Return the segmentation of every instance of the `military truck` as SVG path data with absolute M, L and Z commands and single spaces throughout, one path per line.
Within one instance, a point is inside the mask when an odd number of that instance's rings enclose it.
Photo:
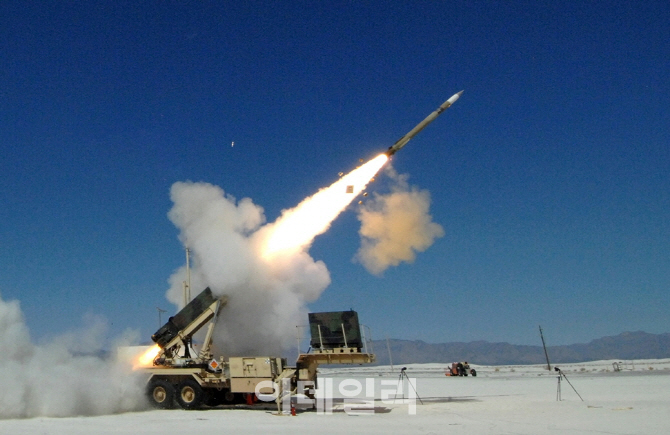
M 151 337 L 158 347 L 150 366 L 139 369 L 150 375 L 147 382 L 147 396 L 153 407 L 167 409 L 178 407 L 189 410 L 210 406 L 243 403 L 249 405 L 260 403 L 259 395 L 272 395 L 280 411 L 287 398 L 300 393 L 312 399 L 317 386 L 317 367 L 322 364 L 362 364 L 375 362 L 375 354 L 368 351 L 366 342 L 362 336 L 357 313 L 353 311 L 318 313 L 309 313 L 309 320 L 311 336 L 310 349 L 307 353 L 300 353 L 294 366 L 288 366 L 285 358 L 274 356 L 245 356 L 225 357 L 212 355 L 211 348 L 215 324 L 222 307 L 227 304 L 227 296 L 217 297 L 207 288 L 172 317 Z M 205 337 L 196 356 L 192 354 L 192 337 L 208 323 Z

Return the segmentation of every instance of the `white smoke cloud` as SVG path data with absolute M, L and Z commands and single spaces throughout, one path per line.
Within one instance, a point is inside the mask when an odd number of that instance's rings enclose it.
M 260 247 L 273 224 L 265 225 L 263 209 L 247 198 L 238 201 L 218 187 L 207 183 L 179 182 L 172 185 L 171 198 L 174 204 L 168 216 L 180 231 L 179 239 L 192 251 L 191 289 L 193 298 L 207 286 L 216 294 L 229 296 L 228 305 L 222 309 L 214 336 L 214 346 L 224 355 L 280 354 L 295 344 L 296 325 L 304 324 L 306 319 L 306 303 L 315 300 L 330 283 L 329 273 L 324 263 L 313 259 L 303 250 L 290 251 L 267 262 L 260 253 Z M 183 306 L 182 283 L 186 277 L 183 267 L 172 273 L 167 298 L 178 307 Z
M 361 237 L 361 246 L 355 258 L 371 273 L 379 275 L 389 267 L 398 265 L 402 262 L 413 263 L 417 252 L 423 252 L 434 243 L 435 239 L 444 236 L 444 229 L 438 224 L 433 222 L 429 211 L 431 200 L 429 192 L 407 184 L 408 174 L 399 175 L 390 166 L 385 169 L 393 182 L 391 193 L 384 195 L 373 193 L 373 200 L 367 200 L 359 210 L 358 215 L 361 225 L 359 233 Z
M 146 408 L 146 401 L 143 394 L 143 380 L 131 373 L 131 367 L 109 358 L 90 356 L 106 342 L 103 337 L 106 330 L 102 319 L 90 318 L 82 331 L 68 333 L 45 344 L 33 344 L 18 301 L 5 301 L 0 297 L 0 387 L 0 418 L 27 418 L 41 416 L 59 417 L 110 414 Z M 81 355 L 85 351 L 90 355 Z
M 208 286 L 218 295 L 228 295 L 229 303 L 222 309 L 215 336 L 215 353 L 226 355 L 280 355 L 295 344 L 296 325 L 305 324 L 307 303 L 316 300 L 330 283 L 330 275 L 324 263 L 313 259 L 307 252 L 312 241 L 303 241 L 293 249 L 282 250 L 270 256 L 264 255 L 268 240 L 307 200 L 294 209 L 285 211 L 276 223 L 266 224 L 263 209 L 247 198 L 238 201 L 218 187 L 205 183 L 179 182 L 172 185 L 171 196 L 174 206 L 167 215 L 180 231 L 179 238 L 192 252 L 191 296 Z M 144 375 L 132 372 L 128 363 L 93 355 L 105 345 L 106 321 L 100 317 L 88 316 L 83 330 L 67 333 L 45 344 L 33 344 L 18 302 L 0 299 L 0 418 L 58 417 L 107 414 L 145 409 Z M 415 251 L 423 251 L 444 233 L 442 228 L 431 221 L 428 211 L 430 200 L 428 192 L 408 187 L 405 176 L 391 174 L 397 184 L 390 195 L 377 195 L 359 213 L 364 241 L 359 257 L 369 271 L 379 273 L 389 266 L 413 260 Z M 178 307 L 183 306 L 182 282 L 186 274 L 183 266 L 171 275 L 167 298 Z M 320 217 L 323 221 L 316 230 L 308 231 L 312 237 L 322 233 L 354 196 L 347 196 L 342 205 Z M 379 167 L 372 167 L 372 174 L 362 173 L 361 189 Z M 122 344 L 136 343 L 136 336 Z M 339 183 L 330 187 L 339 193 Z M 318 192 L 313 198 L 321 198 Z

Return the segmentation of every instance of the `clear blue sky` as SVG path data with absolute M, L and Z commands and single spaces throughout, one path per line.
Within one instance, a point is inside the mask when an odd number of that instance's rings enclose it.
M 396 155 L 392 165 L 414 185 L 432 194 L 431 214 L 447 233 L 415 260 L 374 276 L 352 260 L 360 244 L 354 210 L 347 211 L 314 244 L 309 254 L 327 265 L 333 282 L 311 309 L 321 311 L 355 308 L 376 338 L 391 337 L 435 342 L 483 340 L 539 345 L 538 324 L 542 324 L 549 344 L 568 344 L 633 330 L 670 332 L 670 3 L 664 0 L 640 2 L 604 1 L 282 2 L 145 1 L 141 2 L 3 1 L 0 5 L 0 288 L 3 299 L 19 299 L 34 338 L 43 339 L 80 325 L 87 312 L 107 317 L 114 335 L 126 328 L 139 329 L 146 339 L 158 326 L 156 307 L 174 310 L 165 298 L 168 276 L 185 261 L 177 230 L 168 219 L 170 186 L 178 180 L 206 181 L 238 198 L 249 197 L 264 209 L 269 222 L 354 166 L 386 149 L 452 94 L 465 88 L 462 98 Z

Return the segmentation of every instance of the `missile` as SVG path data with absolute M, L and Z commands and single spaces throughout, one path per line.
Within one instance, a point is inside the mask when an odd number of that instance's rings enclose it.
M 402 137 L 386 151 L 387 156 L 391 156 L 403 147 L 416 135 L 422 130 L 438 116 L 455 102 L 456 102 L 463 92 L 463 90 L 452 96 L 433 112 L 429 115 L 408 133 Z

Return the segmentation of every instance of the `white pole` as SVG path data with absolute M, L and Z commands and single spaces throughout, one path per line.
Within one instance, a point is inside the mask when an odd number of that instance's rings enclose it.
M 186 289 L 185 297 L 187 298 L 187 303 L 190 302 L 191 298 L 191 283 L 190 262 L 190 249 L 187 247 L 185 251 L 186 253 L 186 270 L 187 274 Z
M 391 368 L 391 372 L 393 372 L 393 364 L 392 357 L 389 340 L 388 336 L 386 337 L 387 349 L 388 351 L 390 364 Z
M 186 281 L 183 281 L 183 293 L 184 303 L 184 307 L 188 304 L 187 291 L 187 285 Z

